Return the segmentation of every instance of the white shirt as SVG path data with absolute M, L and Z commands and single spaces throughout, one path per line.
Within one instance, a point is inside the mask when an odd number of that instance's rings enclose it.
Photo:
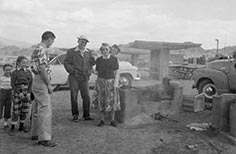
M 4 90 L 12 89 L 11 84 L 11 78 L 10 77 L 2 76 L 0 79 L 0 89 L 6 89 Z

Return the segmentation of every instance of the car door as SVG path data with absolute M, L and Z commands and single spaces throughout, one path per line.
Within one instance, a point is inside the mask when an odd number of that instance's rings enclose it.
M 66 54 L 62 54 L 62 55 L 57 56 L 50 61 L 51 75 L 51 84 L 56 85 L 60 84 L 58 85 L 66 84 L 68 79 L 68 74 L 65 69 L 63 63 L 64 63 L 65 55 Z

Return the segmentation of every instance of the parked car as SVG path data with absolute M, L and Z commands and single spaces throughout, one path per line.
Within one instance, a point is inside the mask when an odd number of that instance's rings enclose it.
M 217 94 L 228 93 L 232 93 L 236 92 L 236 75 L 235 64 L 236 62 L 231 59 L 223 59 L 221 60 L 216 60 L 208 63 L 205 68 L 197 69 L 193 72 L 193 77 L 191 78 L 195 81 L 194 82 L 193 88 L 197 88 L 199 94 L 203 93 L 204 94 L 207 101 L 212 101 L 213 96 Z
M 55 87 L 54 89 L 55 91 L 61 87 L 68 86 L 68 74 L 65 69 L 63 63 L 64 65 L 64 62 L 66 54 L 60 54 L 52 59 L 50 62 L 51 65 L 50 66 L 52 71 L 51 74 L 51 78 L 52 78 L 51 82 L 54 87 Z M 132 81 L 135 80 L 140 80 L 141 78 L 141 77 L 137 70 L 138 70 L 138 68 L 130 63 L 126 61 L 121 61 L 119 62 L 120 80 L 120 84 L 123 86 L 128 86 L 128 87 L 132 85 Z M 90 77 L 89 83 L 89 87 L 92 88 L 94 87 L 97 76 L 94 74 L 93 73 Z

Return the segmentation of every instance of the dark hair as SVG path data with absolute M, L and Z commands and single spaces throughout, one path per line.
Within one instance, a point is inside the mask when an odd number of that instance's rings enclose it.
M 6 67 L 13 67 L 11 64 L 7 63 L 3 65 L 3 69 L 4 71 Z
M 18 56 L 16 62 L 16 66 L 24 59 L 28 60 L 27 57 L 23 56 Z
M 50 31 L 45 31 L 42 35 L 41 39 L 44 40 L 48 40 L 50 38 L 55 39 L 56 37 L 54 33 Z
M 111 53 L 111 48 L 109 44 L 107 43 L 102 43 L 102 45 L 99 49 L 101 52 L 102 54 L 102 50 L 103 46 L 105 46 L 109 47 L 109 53 Z
M 118 45 L 114 44 L 112 47 L 112 48 L 116 48 L 118 51 L 117 55 L 120 51 L 120 49 Z

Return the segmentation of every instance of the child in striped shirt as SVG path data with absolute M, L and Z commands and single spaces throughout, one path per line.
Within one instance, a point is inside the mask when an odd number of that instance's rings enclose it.
M 3 71 L 4 73 L 2 77 L 0 79 L 0 118 L 1 120 L 3 115 L 4 119 L 3 124 L 3 129 L 6 130 L 9 128 L 8 123 L 8 119 L 12 118 L 11 117 L 11 113 L 12 95 L 11 79 L 11 75 L 12 65 L 10 64 L 5 64 L 3 67 Z M 3 114 L 4 111 L 4 116 Z

